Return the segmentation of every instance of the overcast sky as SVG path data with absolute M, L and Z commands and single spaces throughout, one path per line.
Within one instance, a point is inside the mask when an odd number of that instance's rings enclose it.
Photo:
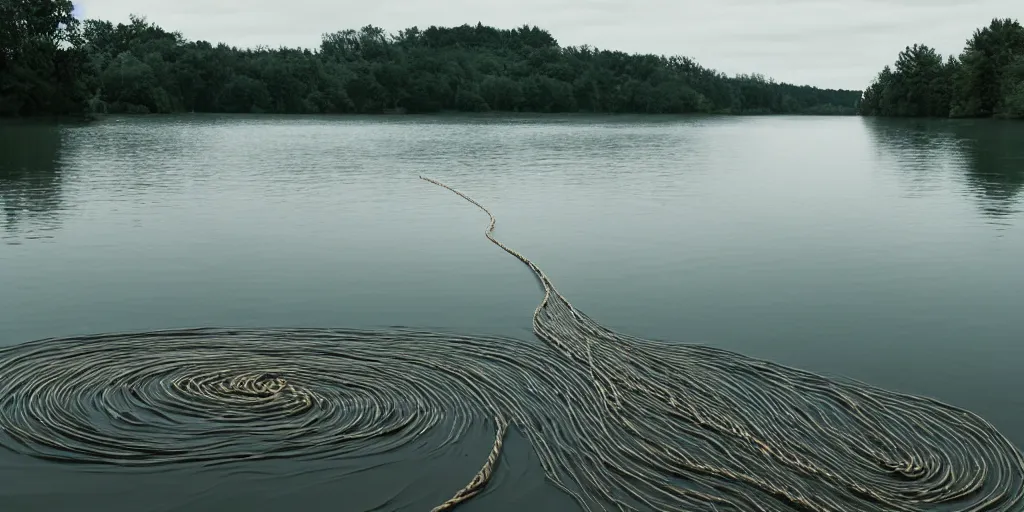
M 945 54 L 958 54 L 975 29 L 988 24 L 994 17 L 1024 20 L 1024 0 L 493 0 L 77 0 L 78 16 L 126 23 L 130 13 L 139 14 L 166 29 L 180 31 L 187 38 L 245 46 L 255 45 L 317 47 L 322 33 L 372 24 L 391 32 L 414 26 L 477 24 L 508 28 L 529 24 L 549 30 L 562 46 L 588 44 L 604 49 L 694 57 L 700 64 L 729 73 L 760 73 L 787 82 L 837 88 L 862 89 L 884 65 L 892 63 L 902 47 L 917 42 L 928 44 Z

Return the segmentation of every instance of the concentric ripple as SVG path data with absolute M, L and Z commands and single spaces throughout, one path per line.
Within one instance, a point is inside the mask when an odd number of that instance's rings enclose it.
M 281 457 L 359 460 L 425 440 L 425 434 L 439 429 L 447 434 L 429 449 L 439 449 L 458 441 L 474 422 L 495 422 L 496 440 L 479 473 L 435 511 L 450 509 L 482 492 L 499 460 L 506 427 L 517 429 L 533 444 L 549 480 L 574 497 L 583 510 L 810 511 L 1024 511 L 1024 459 L 1018 449 L 982 418 L 930 399 L 893 393 L 858 382 L 837 380 L 708 347 L 641 339 L 609 331 L 572 306 L 533 262 L 493 238 L 493 215 L 485 236 L 532 268 L 546 292 L 532 319 L 539 342 L 509 338 L 398 330 L 295 329 L 262 330 L 194 329 L 42 340 L 0 350 L 0 445 L 29 455 L 59 461 L 130 467 L 188 463 L 219 464 L 238 460 Z M 484 206 L 446 185 L 427 179 L 460 195 L 489 214 Z
M 364 456 L 396 448 L 449 418 L 457 418 L 453 436 L 463 431 L 474 417 L 494 417 L 494 407 L 486 406 L 496 384 L 481 377 L 512 372 L 511 365 L 481 360 L 505 341 L 409 331 L 196 329 L 41 340 L 4 350 L 0 364 L 0 425 L 20 452 L 55 460 L 136 466 L 188 462 L 216 463 L 246 458 Z

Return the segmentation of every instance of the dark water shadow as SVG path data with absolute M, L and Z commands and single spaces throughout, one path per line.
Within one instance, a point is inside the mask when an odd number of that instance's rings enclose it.
M 55 124 L 30 122 L 0 122 L 0 210 L 3 214 L 0 220 L 0 238 L 7 244 L 21 244 L 24 240 L 50 238 L 60 226 L 60 216 L 63 204 L 63 183 L 60 156 L 62 145 L 62 128 Z
M 940 187 L 936 183 L 950 171 L 954 174 L 951 178 L 963 184 L 965 191 L 976 203 L 981 213 L 992 223 L 1004 225 L 1011 223 L 1009 218 L 1021 212 L 1021 192 L 1024 187 L 1024 123 L 988 120 L 864 119 L 870 138 L 881 154 L 895 162 L 902 181 L 914 193 Z
M 1021 192 L 1024 187 L 1024 123 L 991 121 L 968 121 L 951 124 L 952 130 L 961 139 L 965 141 L 965 149 L 969 156 L 972 164 L 967 170 L 968 185 L 978 198 L 985 214 L 993 218 L 1002 218 L 1019 213 L 1021 209 Z

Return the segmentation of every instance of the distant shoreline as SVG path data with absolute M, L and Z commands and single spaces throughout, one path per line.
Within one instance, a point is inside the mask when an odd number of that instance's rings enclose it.
M 169 119 L 195 117 L 276 118 L 309 118 L 338 119 L 353 118 L 386 120 L 391 119 L 485 119 L 579 119 L 590 118 L 656 120 L 711 118 L 802 117 L 855 118 L 863 117 L 856 114 L 807 114 L 795 113 L 761 114 L 688 113 L 672 114 L 622 113 L 590 113 L 582 112 L 560 113 L 524 112 L 452 112 L 393 114 L 369 113 L 235 113 L 213 112 L 182 112 L 139 114 L 135 113 L 91 113 L 87 115 L 0 117 L 0 124 L 52 124 L 87 125 L 120 118 L 131 119 Z
M 811 113 L 743 113 L 709 112 L 657 113 L 629 112 L 562 112 L 502 111 L 472 112 L 452 110 L 449 111 L 392 113 L 374 112 L 306 113 L 252 112 L 184 112 L 152 113 L 91 113 L 87 116 L 79 116 L 83 119 L 91 118 L 96 120 L 114 117 L 138 117 L 207 116 L 233 116 L 244 117 L 269 116 L 292 117 L 363 117 L 386 118 L 427 117 L 560 117 L 643 117 L 660 118 L 683 117 L 782 117 L 786 116 L 809 117 L 859 117 L 856 112 L 850 113 L 823 114 Z
M 757 74 L 728 76 L 684 56 L 643 55 L 583 46 L 561 46 L 549 32 L 531 25 L 506 30 L 478 24 L 447 27 L 410 28 L 391 35 L 374 25 L 324 34 L 319 48 L 243 48 L 189 39 L 134 15 L 128 24 L 97 20 L 79 21 L 71 15 L 71 2 L 56 2 L 39 11 L 16 3 L 12 22 L 41 31 L 37 34 L 19 32 L 5 59 L 14 66 L 13 83 L 0 91 L 0 115 L 67 114 L 78 113 L 131 114 L 191 112 L 230 113 L 324 114 L 405 112 L 423 114 L 457 111 L 462 112 L 607 113 L 612 114 L 855 115 L 863 92 L 788 84 Z M 60 20 L 68 29 L 49 34 L 51 20 Z M 60 39 L 51 45 L 34 44 L 41 38 Z
M 92 113 L 77 115 L 45 115 L 10 117 L 0 117 L 0 123 L 6 124 L 29 123 L 52 123 L 85 124 L 118 118 L 164 118 L 220 116 L 240 117 L 265 117 L 296 118 L 300 117 L 321 118 L 367 118 L 390 119 L 439 118 L 549 118 L 633 118 L 660 119 L 687 118 L 808 117 L 860 117 L 856 113 L 830 114 L 796 113 L 729 113 L 703 112 L 667 114 L 651 113 L 629 113 L 573 112 L 552 113 L 538 112 L 509 112 L 503 111 L 477 112 L 444 111 L 427 113 L 277 113 L 271 112 L 251 113 L 198 112 L 142 113 Z

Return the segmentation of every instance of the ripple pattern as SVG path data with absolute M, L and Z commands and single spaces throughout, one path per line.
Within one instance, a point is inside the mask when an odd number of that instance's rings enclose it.
M 808 511 L 1015 511 L 1024 510 L 1024 457 L 985 419 L 931 399 L 894 393 L 859 382 L 834 379 L 709 347 L 641 339 L 606 329 L 574 307 L 535 263 L 493 238 L 495 217 L 472 198 L 439 182 L 424 178 L 465 198 L 491 216 L 485 236 L 530 267 L 546 290 L 532 320 L 538 341 L 409 330 L 282 329 L 266 330 L 199 329 L 99 335 L 34 341 L 0 351 L 0 444 L 14 451 L 55 461 L 100 464 L 124 468 L 173 464 L 222 464 L 240 460 L 282 457 L 364 460 L 369 456 L 424 442 L 427 432 L 446 428 L 447 435 L 426 450 L 437 450 L 459 441 L 473 422 L 494 421 L 495 442 L 480 471 L 434 511 L 448 510 L 481 493 L 498 465 L 506 428 L 516 428 L 531 442 L 550 481 L 572 496 L 583 510 Z

